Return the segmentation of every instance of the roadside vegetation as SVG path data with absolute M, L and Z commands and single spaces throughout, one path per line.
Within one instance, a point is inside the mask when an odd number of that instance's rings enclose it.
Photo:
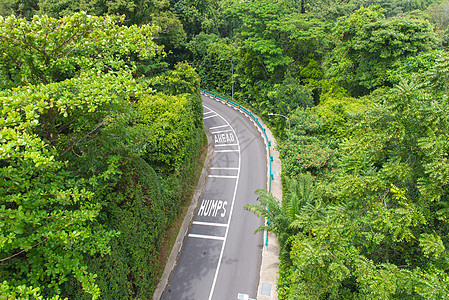
M 106 16 L 102 17 L 90 16 L 85 13 L 75 13 L 58 19 L 45 16 L 35 16 L 29 21 L 14 16 L 0 18 L 0 41 L 2 52 L 0 59 L 1 110 L 0 191 L 0 298 L 13 299 L 67 297 L 71 299 L 108 299 L 151 298 L 164 266 L 159 260 L 162 240 L 171 224 L 179 215 L 195 184 L 198 157 L 205 138 L 202 123 L 202 109 L 199 91 L 199 77 L 187 63 L 178 63 L 170 70 L 152 76 L 139 72 L 139 63 L 152 61 L 163 55 L 154 38 L 159 29 L 155 25 L 126 26 L 124 17 Z
M 289 1 L 177 0 L 92 1 L 0 0 L 0 92 L 2 116 L 0 130 L 0 295 L 11 299 L 34 298 L 107 299 L 150 298 L 157 284 L 163 263 L 159 262 L 162 238 L 179 214 L 192 186 L 204 137 L 199 87 L 230 97 L 234 85 L 234 99 L 262 116 L 277 136 L 283 167 L 284 199 L 276 199 L 264 190 L 258 190 L 260 204 L 246 207 L 259 215 L 268 217 L 282 247 L 278 291 L 281 299 L 441 299 L 449 297 L 448 275 L 449 219 L 449 0 L 404 1 L 400 0 Z M 271 115 L 267 113 L 284 114 L 289 120 Z

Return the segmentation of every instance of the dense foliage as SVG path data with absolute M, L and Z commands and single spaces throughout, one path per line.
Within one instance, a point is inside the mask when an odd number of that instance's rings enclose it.
M 290 8 L 291 3 L 256 1 L 236 4 L 231 12 L 243 22 L 236 30 L 239 44 L 234 45 L 240 53 L 235 81 L 237 85 L 237 97 L 262 114 L 273 112 L 288 117 L 269 121 L 280 139 L 279 146 L 283 162 L 284 197 L 280 201 L 264 190 L 258 190 L 260 204 L 246 206 L 250 210 L 270 221 L 270 225 L 259 228 L 273 231 L 279 238 L 281 246 L 280 276 L 278 282 L 279 299 L 441 299 L 449 297 L 447 281 L 449 269 L 447 210 L 449 191 L 448 139 L 449 83 L 448 79 L 447 26 L 440 12 L 447 7 L 448 2 L 432 3 L 413 9 L 392 10 L 386 3 L 347 11 L 344 4 L 334 18 L 325 18 L 311 6 L 303 2 L 295 10 Z
M 123 17 L 95 17 L 80 12 L 58 19 L 36 15 L 30 21 L 12 16 L 0 19 L 1 54 L 0 61 L 1 86 L 0 215 L 0 293 L 9 299 L 64 296 L 108 299 L 150 297 L 158 281 L 161 271 L 158 261 L 161 242 L 167 228 L 180 212 L 181 204 L 190 191 L 202 140 L 202 111 L 199 93 L 199 79 L 192 68 L 184 63 L 177 64 L 173 70 L 155 77 L 136 77 L 137 63 L 150 59 L 160 52 L 160 47 L 153 40 L 158 28 L 152 25 L 125 26 Z M 159 87 L 161 80 L 165 88 Z
M 285 298 L 303 299 L 320 298 L 405 299 L 439 299 L 448 297 L 447 274 L 448 270 L 447 259 L 448 231 L 446 227 L 448 192 L 447 131 L 449 125 L 447 115 L 448 93 L 435 92 L 435 86 L 424 79 L 449 61 L 447 54 L 431 71 L 409 81 L 403 81 L 388 92 L 386 101 L 366 110 L 353 119 L 352 132 L 340 147 L 340 172 L 332 184 L 333 189 L 320 207 L 315 207 L 313 218 L 306 208 L 298 214 L 291 226 L 299 229 L 299 233 L 292 237 L 290 257 L 291 270 L 284 265 L 281 289 Z
M 10 297 L 72 295 L 110 299 L 149 298 L 160 271 L 155 269 L 161 237 L 179 210 L 179 205 L 189 188 L 201 139 L 202 117 L 198 86 L 232 97 L 261 115 L 277 136 L 283 164 L 284 197 L 280 202 L 266 191 L 258 190 L 261 204 L 247 207 L 272 222 L 268 228 L 278 235 L 282 248 L 278 289 L 281 299 L 447 299 L 448 251 L 447 209 L 449 176 L 448 158 L 449 0 L 363 0 L 323 1 L 253 0 L 245 1 L 137 0 L 98 1 L 0 0 L 1 29 L 0 84 L 2 107 L 1 159 L 1 235 L 0 293 L 9 293 Z

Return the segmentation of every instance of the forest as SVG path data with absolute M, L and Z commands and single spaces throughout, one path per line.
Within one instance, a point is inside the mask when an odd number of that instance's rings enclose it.
M 178 215 L 192 188 L 201 148 L 205 145 L 199 87 L 235 100 L 261 116 L 276 135 L 282 161 L 283 199 L 276 199 L 265 190 L 257 190 L 260 203 L 245 207 L 271 222 L 262 228 L 276 233 L 281 246 L 278 286 L 279 299 L 440 299 L 449 298 L 449 226 L 449 0 L 244 0 L 104 0 L 0 0 L 0 95 L 2 104 L 0 166 L 0 295 L 13 299 L 138 299 L 150 298 L 162 272 L 161 244 L 167 230 Z M 268 115 L 281 113 L 285 118 Z
M 146 65 L 164 55 L 162 47 L 155 42 L 155 36 L 160 29 L 152 24 L 126 24 L 125 16 L 106 15 L 95 16 L 82 12 L 76 12 L 56 18 L 46 15 L 35 15 L 29 20 L 13 15 L 0 18 L 0 96 L 1 100 L 0 197 L 0 299 L 150 299 L 166 263 L 161 258 L 161 246 L 167 230 L 180 214 L 194 187 L 201 149 L 205 145 L 199 77 L 193 68 L 181 61 L 168 70 L 150 74 L 143 69 Z

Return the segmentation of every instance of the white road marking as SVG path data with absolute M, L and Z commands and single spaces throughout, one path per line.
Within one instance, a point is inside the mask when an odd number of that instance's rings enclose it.
M 232 146 L 237 146 L 240 144 L 216 144 L 215 147 L 219 147 Z
M 235 142 L 235 138 L 233 133 L 229 132 L 230 133 L 213 134 L 215 144 L 230 143 L 231 143 Z
M 213 152 L 215 153 L 219 153 L 234 152 L 239 152 L 240 154 L 240 149 L 235 149 L 237 150 L 217 150 Z
M 212 167 L 209 169 L 214 170 L 238 170 L 238 168 L 228 167 Z
M 187 235 L 190 237 L 196 238 L 209 239 L 216 240 L 220 240 L 225 241 L 225 239 L 226 237 L 211 236 L 207 235 L 191 234 Z
M 231 126 L 227 124 L 226 125 L 222 125 L 218 126 L 210 127 L 209 130 L 212 130 L 216 129 Z
M 257 300 L 255 299 L 251 298 L 250 299 L 248 294 L 241 293 L 238 293 L 237 298 L 239 300 Z
M 197 213 L 198 216 L 213 217 L 217 217 L 217 214 L 222 217 L 222 218 L 226 216 L 228 201 L 224 200 L 208 199 L 203 199 Z
M 212 285 L 209 296 L 208 300 L 212 300 L 214 291 L 222 261 L 225 247 L 228 234 L 229 230 L 229 226 L 232 218 L 233 211 L 236 195 L 238 185 L 239 181 L 240 170 L 241 162 L 240 147 L 239 143 L 238 138 L 233 128 L 225 118 L 217 113 L 217 115 L 221 117 L 226 124 L 232 129 L 237 143 L 239 156 L 237 173 L 236 178 L 232 201 L 228 220 L 223 242 L 222 247 L 219 258 Z M 203 105 L 206 109 L 213 110 L 211 109 Z
M 216 134 L 226 132 L 232 132 L 233 130 L 232 129 L 228 129 L 228 130 L 217 131 L 215 132 L 211 132 L 211 134 Z
M 208 177 L 217 178 L 222 178 L 237 179 L 238 177 L 239 176 L 234 176 L 220 175 L 208 175 Z
M 214 112 L 212 111 L 206 111 L 208 112 L 203 112 L 203 115 L 209 114 Z
M 212 118 L 220 115 L 217 114 L 215 115 L 203 117 L 203 120 L 211 118 Z
M 199 225 L 210 226 L 223 227 L 227 227 L 228 225 L 223 223 L 219 223 L 205 222 L 197 221 L 193 221 L 192 224 Z

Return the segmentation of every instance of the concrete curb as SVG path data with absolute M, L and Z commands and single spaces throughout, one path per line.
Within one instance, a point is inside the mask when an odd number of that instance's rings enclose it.
M 261 264 L 259 285 L 257 295 L 257 300 L 278 300 L 278 295 L 276 287 L 277 279 L 279 272 L 279 257 L 280 247 L 276 236 L 272 233 L 264 232 L 264 242 L 262 252 L 262 260 Z M 268 174 L 268 180 L 270 180 L 269 176 L 273 175 L 273 178 L 271 182 L 271 192 L 275 197 L 281 201 L 282 197 L 282 192 L 281 171 L 282 173 L 281 162 L 279 157 L 279 153 L 275 148 L 277 143 L 273 135 L 261 118 L 257 117 L 260 123 L 265 129 L 268 138 L 271 142 L 270 152 L 273 158 L 271 169 L 273 174 Z M 269 157 L 267 160 L 267 169 L 269 173 Z
M 199 198 L 202 194 L 212 161 L 212 157 L 214 150 L 214 144 L 212 139 L 212 135 L 206 126 L 205 129 L 208 141 L 208 149 L 201 174 L 196 188 L 189 207 L 180 230 L 179 230 L 177 238 L 166 264 L 165 268 L 158 285 L 153 295 L 152 300 L 158 300 L 160 299 L 167 284 L 171 272 L 175 265 L 185 237 L 190 224 L 193 218 L 194 211 L 197 206 Z

